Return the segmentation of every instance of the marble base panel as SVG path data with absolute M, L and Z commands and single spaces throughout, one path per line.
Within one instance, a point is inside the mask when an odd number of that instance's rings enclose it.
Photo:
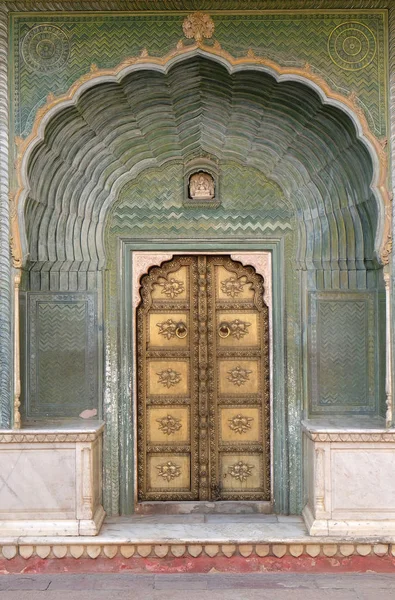
M 306 421 L 303 423 L 304 439 L 305 493 L 307 501 L 303 514 L 310 536 L 342 536 L 342 537 L 395 535 L 395 479 L 393 475 L 393 466 L 395 462 L 395 430 L 369 427 L 339 428 L 328 425 Z
M 0 429 L 0 530 L 3 535 L 16 536 L 38 535 L 43 536 L 57 535 L 62 536 L 95 535 L 99 533 L 105 514 L 102 505 L 102 436 L 104 424 L 96 422 L 71 425 L 41 428 L 28 428 L 14 431 Z

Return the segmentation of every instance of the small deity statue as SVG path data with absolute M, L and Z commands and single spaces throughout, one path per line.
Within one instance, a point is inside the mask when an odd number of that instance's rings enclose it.
M 214 181 L 211 175 L 205 172 L 201 171 L 196 173 L 195 173 L 190 177 L 189 186 L 190 196 L 192 199 L 209 200 L 214 198 Z

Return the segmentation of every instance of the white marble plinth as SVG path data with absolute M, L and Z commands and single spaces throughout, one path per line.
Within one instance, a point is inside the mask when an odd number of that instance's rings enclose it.
M 305 492 L 307 501 L 303 514 L 310 535 L 317 536 L 365 536 L 395 535 L 395 479 L 393 475 L 395 460 L 395 429 L 386 429 L 373 422 L 363 422 L 359 424 L 338 426 L 332 422 L 303 421 L 304 441 Z
M 98 534 L 105 515 L 102 505 L 102 436 L 104 424 L 100 422 L 78 422 L 74 424 L 16 430 L 0 430 L 0 530 L 3 534 L 12 536 L 39 535 L 60 535 L 69 536 Z

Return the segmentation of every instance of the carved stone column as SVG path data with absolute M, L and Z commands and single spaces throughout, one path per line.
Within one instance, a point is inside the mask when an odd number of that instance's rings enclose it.
M 9 207 L 8 142 L 8 79 L 7 75 L 8 53 L 8 11 L 5 3 L 0 3 L 0 362 L 1 366 L 0 373 L 0 426 L 9 427 L 11 423 L 11 387 L 12 365 L 12 329 L 11 274 L 10 251 Z

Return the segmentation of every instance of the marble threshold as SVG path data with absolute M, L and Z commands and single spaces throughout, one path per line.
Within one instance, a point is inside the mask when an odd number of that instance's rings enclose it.
M 11 545 L 43 545 L 47 546 L 58 545 L 71 546 L 75 544 L 87 546 L 120 545 L 217 544 L 334 544 L 352 543 L 357 544 L 395 544 L 395 535 L 367 536 L 309 536 L 303 518 L 299 516 L 289 516 L 261 514 L 236 515 L 222 514 L 190 514 L 188 515 L 140 515 L 125 517 L 106 517 L 99 534 L 95 536 L 12 536 L 2 537 L 0 531 L 0 546 Z

